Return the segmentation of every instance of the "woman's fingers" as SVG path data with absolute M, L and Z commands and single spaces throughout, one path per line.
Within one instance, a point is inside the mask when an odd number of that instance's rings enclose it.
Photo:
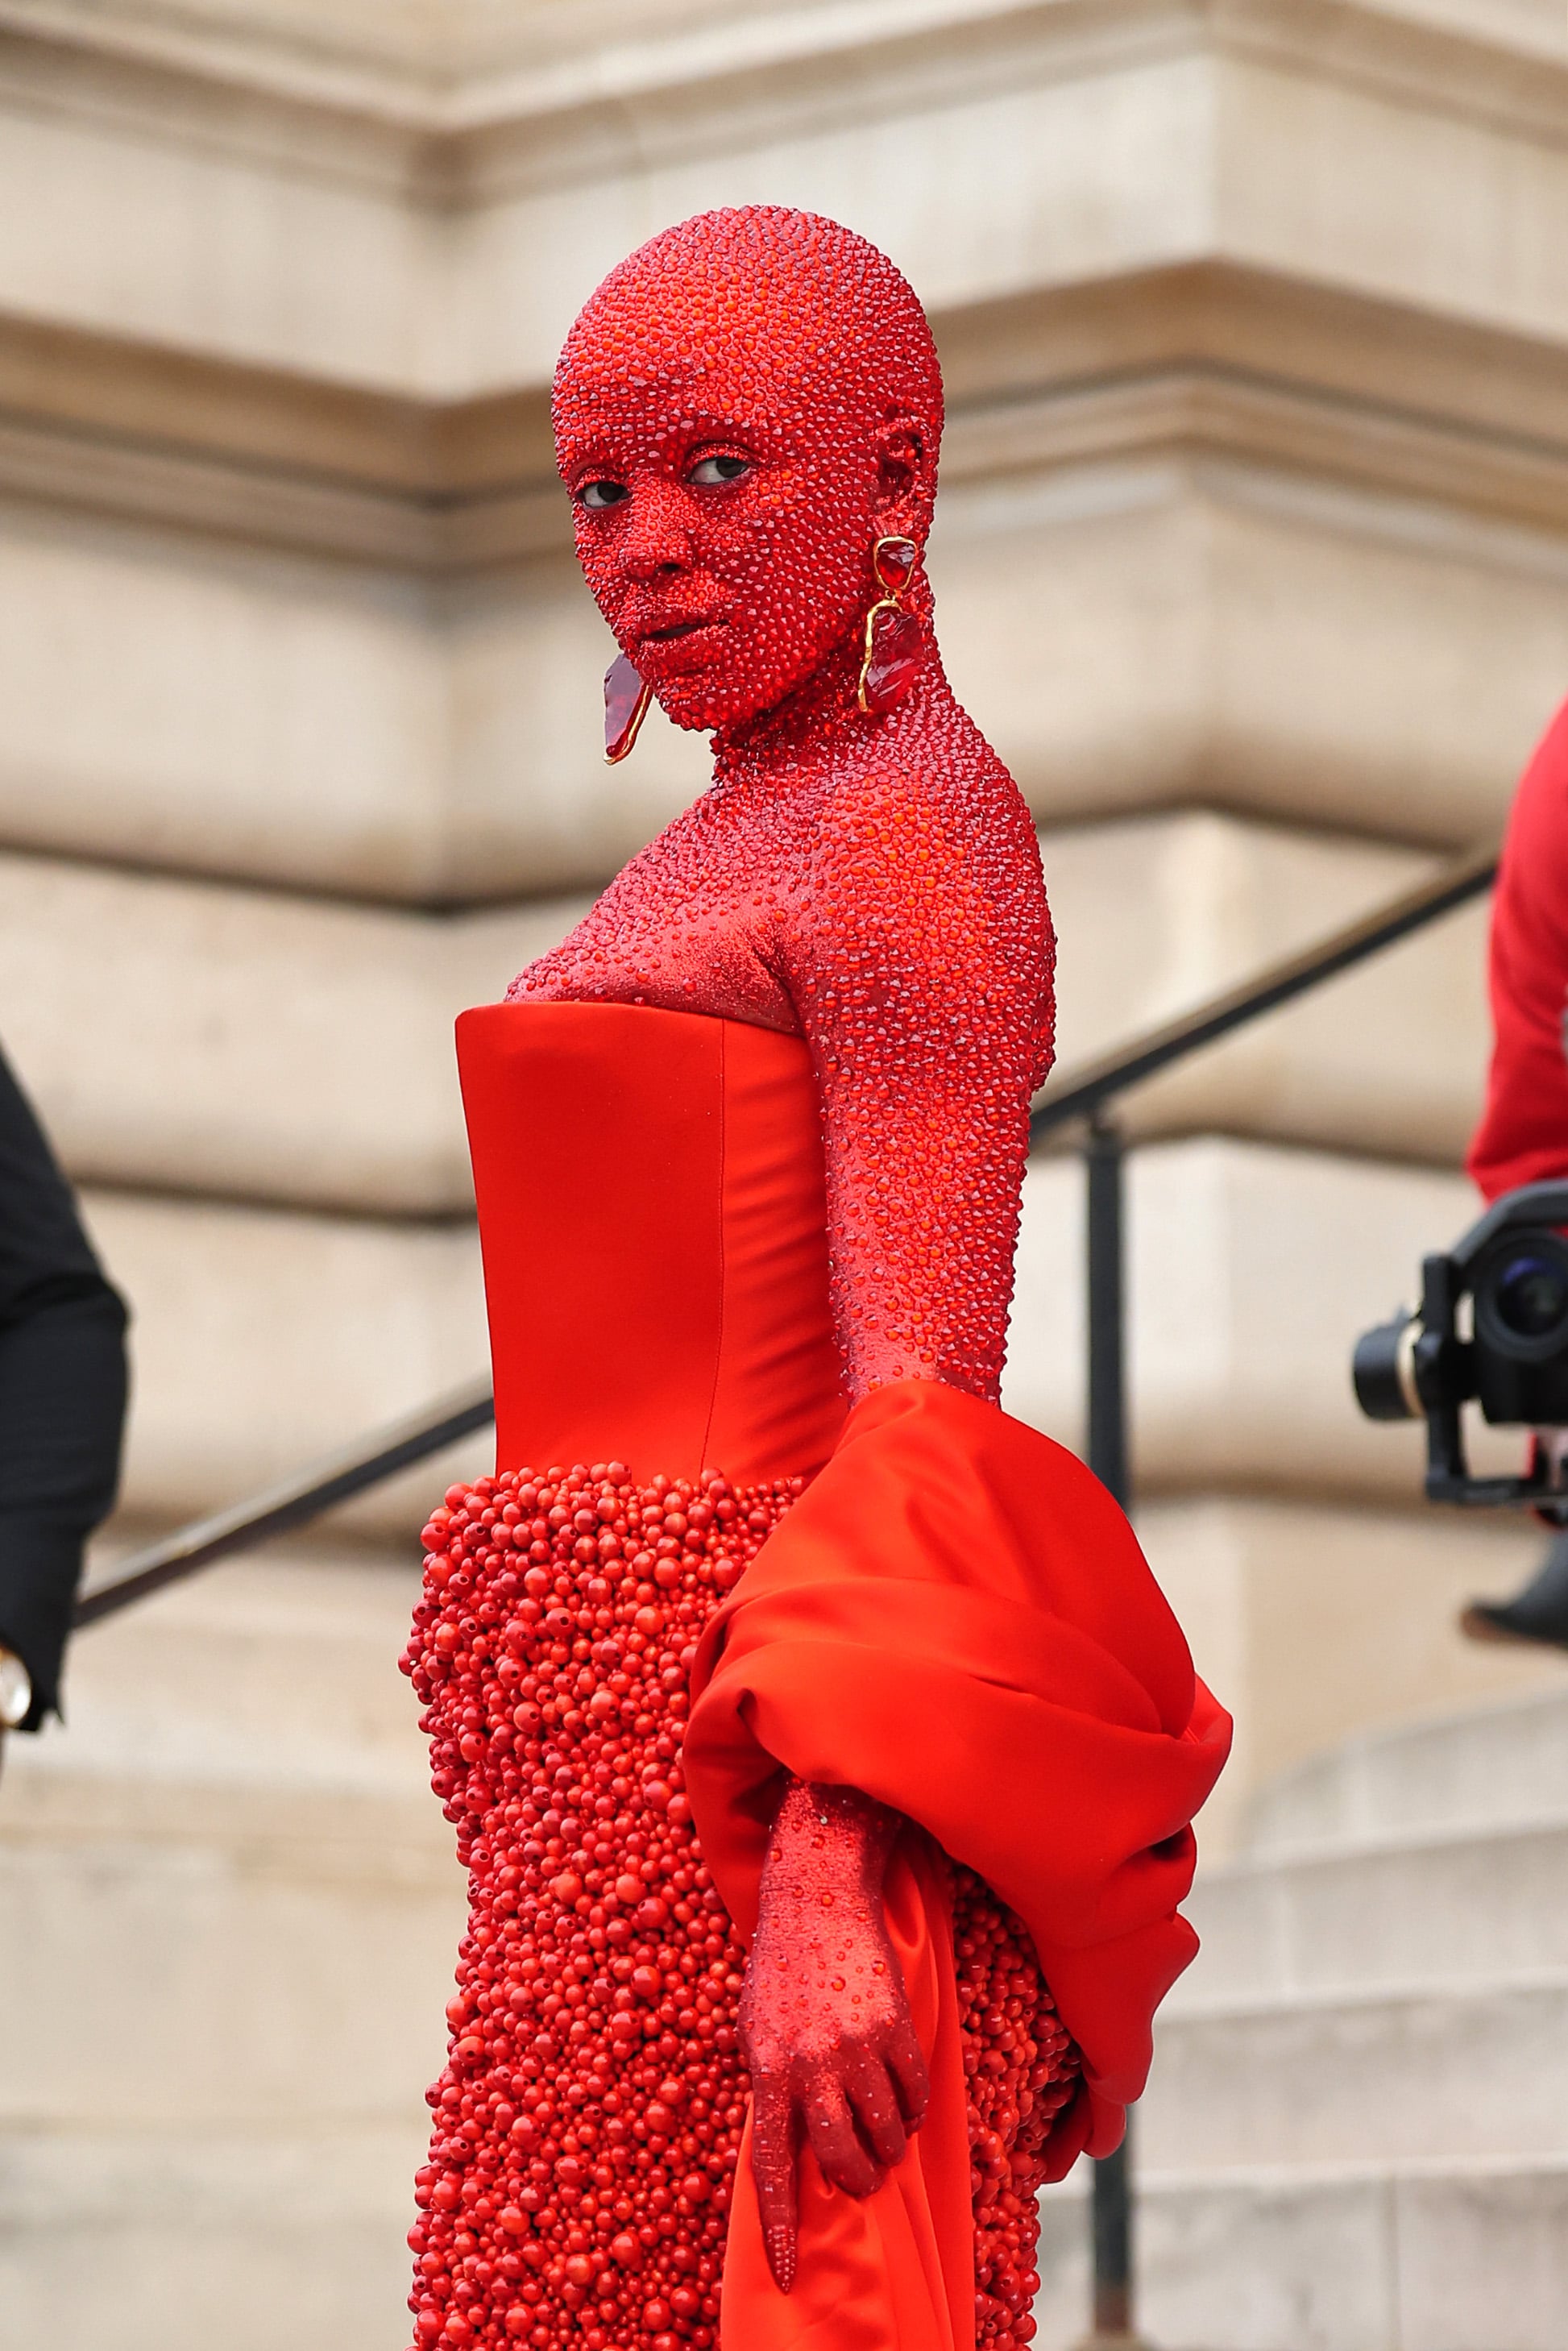
M 921 2121 L 929 2095 L 928 2069 L 911 2022 L 906 2017 L 892 2025 L 885 2049 L 860 2047 L 841 2052 L 835 2059 L 753 2071 L 752 2162 L 766 2255 L 775 2283 L 787 2294 L 795 2280 L 798 2252 L 796 2168 L 800 2124 L 827 2182 L 859 2199 L 872 2194 L 907 2155 L 909 2135 Z
M 908 2137 L 888 2069 L 879 2054 L 867 2053 L 846 2066 L 843 2076 L 844 2086 L 862 2131 L 879 2164 L 888 2170 L 896 2167 L 907 2152 Z
M 753 2078 L 752 2161 L 765 2251 L 770 2270 L 780 2291 L 787 2295 L 794 2282 L 797 2256 L 796 2155 L 793 2105 L 785 2075 L 767 2074 Z
M 897 2087 L 903 2117 L 911 2131 L 919 2128 L 924 2117 L 929 2094 L 929 2069 L 912 2022 L 906 2008 L 892 2024 L 884 2051 L 886 2064 Z
M 806 2082 L 801 2102 L 807 2134 L 821 2169 L 829 2182 L 858 2199 L 868 2195 L 881 2183 L 882 2174 L 858 2136 L 843 2087 L 836 2074 L 824 2066 L 814 2066 Z

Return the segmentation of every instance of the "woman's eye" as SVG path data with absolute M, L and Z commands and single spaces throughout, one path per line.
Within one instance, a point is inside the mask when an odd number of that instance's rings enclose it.
M 629 495 L 627 486 L 610 479 L 600 479 L 588 482 L 581 486 L 576 494 L 581 504 L 591 509 L 599 510 L 618 505 L 625 500 Z
M 715 486 L 735 482 L 751 470 L 749 460 L 735 455 L 713 455 L 700 460 L 691 468 L 687 477 L 690 484 L 704 486 Z

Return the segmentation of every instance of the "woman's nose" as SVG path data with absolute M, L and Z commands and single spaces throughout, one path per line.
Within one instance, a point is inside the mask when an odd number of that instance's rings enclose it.
M 659 579 L 678 576 L 691 567 L 692 553 L 691 530 L 680 486 L 659 478 L 634 485 L 631 509 L 622 544 L 622 564 L 628 577 L 648 584 Z

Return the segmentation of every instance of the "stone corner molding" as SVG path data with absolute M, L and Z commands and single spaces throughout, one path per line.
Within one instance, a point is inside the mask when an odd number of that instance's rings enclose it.
M 0 495 L 432 576 L 570 547 L 569 521 L 554 467 L 545 387 L 527 386 L 460 401 L 425 399 L 37 319 L 0 314 Z
M 1568 371 L 1559 345 L 1214 258 L 939 309 L 932 314 L 949 385 L 950 423 L 943 470 L 953 480 L 1174 455 L 1238 458 L 1262 468 L 1421 499 L 1559 535 L 1568 534 Z M 554 469 L 546 387 L 525 383 L 463 399 L 421 399 L 0 313 L 0 496 L 441 579 L 569 554 L 569 513 Z
M 326 175 L 399 184 L 410 201 L 445 208 L 484 201 L 500 188 L 641 168 L 699 140 L 715 150 L 749 143 L 762 125 L 779 132 L 955 102 L 983 91 L 1106 72 L 1157 56 L 1207 55 L 1272 62 L 1305 78 L 1376 82 L 1391 93 L 1568 141 L 1568 10 L 1556 0 L 831 0 L 805 11 L 785 0 L 742 9 L 732 0 L 558 0 L 517 9 L 503 26 L 484 0 L 444 0 L 441 17 L 396 3 L 310 9 L 295 0 L 254 0 L 243 10 L 203 0 L 0 0 L 0 105 L 38 103 L 140 120 L 151 131 L 296 160 Z

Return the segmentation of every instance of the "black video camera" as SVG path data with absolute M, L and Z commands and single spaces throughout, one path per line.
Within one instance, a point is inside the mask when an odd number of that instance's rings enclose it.
M 1424 1258 L 1421 1308 L 1415 1316 L 1402 1312 L 1358 1340 L 1352 1358 L 1355 1392 L 1362 1412 L 1376 1421 L 1425 1417 L 1428 1430 L 1427 1496 L 1432 1500 L 1478 1506 L 1527 1503 L 1568 1524 L 1568 1488 L 1551 1447 L 1538 1444 L 1525 1476 L 1472 1478 L 1466 1458 L 1461 1407 L 1473 1399 L 1491 1425 L 1568 1427 L 1568 1182 L 1526 1185 L 1497 1200 L 1449 1254 Z

